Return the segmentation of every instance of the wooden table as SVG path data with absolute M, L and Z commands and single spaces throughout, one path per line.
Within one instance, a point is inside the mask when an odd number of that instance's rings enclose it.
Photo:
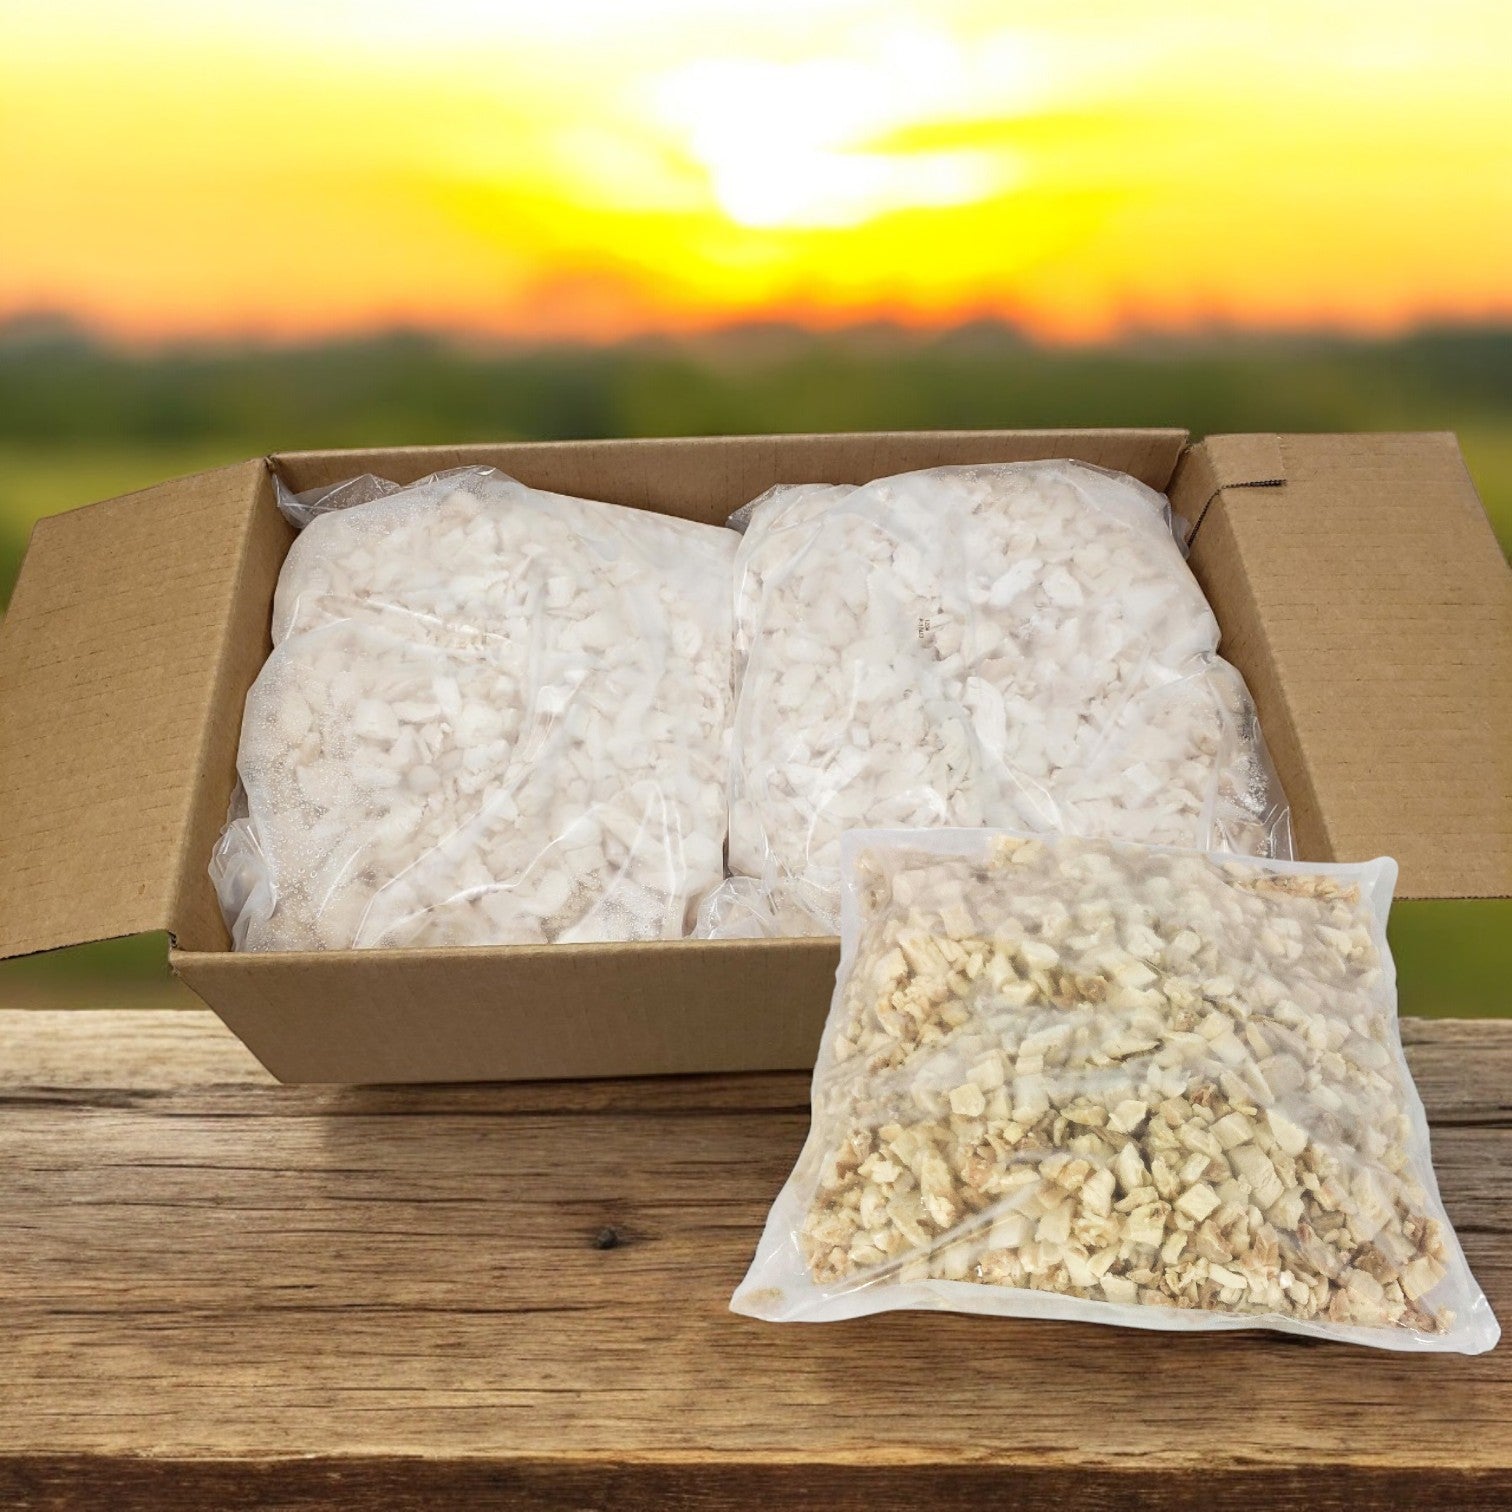
M 1266 1335 L 1172 1336 L 1082 1326 L 901 1314 L 833 1326 L 768 1326 L 725 1310 L 806 1127 L 806 1079 L 797 1075 L 429 1090 L 279 1089 L 208 1013 L 156 1011 L 77 1012 L 0 1012 L 0 1506 L 33 1508 L 594 1507 L 1037 1508 L 1484 1507 L 1512 1505 L 1512 1344 L 1477 1358 L 1395 1355 Z M 1512 1324 L 1512 1023 L 1407 1023 L 1408 1052 L 1433 1121 L 1436 1166 L 1470 1260 L 1503 1320 Z

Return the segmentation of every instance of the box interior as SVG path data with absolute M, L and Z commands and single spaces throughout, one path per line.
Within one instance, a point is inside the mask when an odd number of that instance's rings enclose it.
M 531 487 L 658 512 L 708 524 L 723 524 L 733 511 L 779 483 L 862 483 L 894 473 L 944 465 L 1069 457 L 1129 474 L 1165 492 L 1189 435 L 1182 429 L 1102 429 L 1094 430 L 894 432 L 628 439 L 280 453 L 267 458 L 269 467 L 296 493 L 368 472 L 405 484 L 437 471 L 464 466 L 494 466 Z
M 1066 456 L 1130 474 L 1162 493 L 1169 487 L 1188 434 L 1174 430 L 911 433 L 581 442 L 273 454 L 268 460 L 269 486 L 250 501 L 249 543 L 236 589 L 236 645 L 227 649 L 211 721 L 215 736 L 202 767 L 190 849 L 208 858 L 222 826 L 235 778 L 235 743 L 246 693 L 271 648 L 268 625 L 277 575 L 294 534 L 275 507 L 272 476 L 297 493 L 368 472 L 404 484 L 445 468 L 493 466 L 531 486 L 720 525 L 736 509 L 779 482 L 861 483 L 891 473 L 953 463 L 1032 460 Z M 190 885 L 175 935 L 180 953 L 226 952 L 230 944 L 208 876 L 185 879 Z M 610 953 L 626 949 L 621 944 L 576 948 Z M 789 941 L 751 943 L 752 947 L 792 948 Z M 496 947 L 499 953 L 520 955 L 522 947 Z M 657 942 L 697 948 L 709 942 Z

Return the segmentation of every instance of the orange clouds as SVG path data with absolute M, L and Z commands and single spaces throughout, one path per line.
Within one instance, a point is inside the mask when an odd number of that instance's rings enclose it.
M 1323 324 L 1376 330 L 1426 319 L 1512 316 L 1512 114 L 1497 63 L 1512 33 L 1504 8 L 1448 0 L 1428 14 L 1404 2 L 1340 12 L 1290 0 L 1259 21 L 1215 19 L 1202 0 L 1153 0 L 1135 26 L 1122 4 L 1014 6 L 1011 26 L 998 6 L 783 0 L 759 9 L 725 0 L 559 0 L 550 7 L 469 0 L 273 1 L 228 11 L 171 0 L 58 0 L 17 27 L 0 57 L 0 311 L 66 310 L 124 335 L 315 334 L 403 322 L 493 334 L 605 336 L 788 315 L 831 324 L 878 316 L 929 323 L 1000 313 L 1049 338 L 1097 337 L 1132 326 Z

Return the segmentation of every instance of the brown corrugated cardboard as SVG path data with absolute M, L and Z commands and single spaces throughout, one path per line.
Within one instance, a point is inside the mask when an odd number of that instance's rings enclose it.
M 702 438 L 659 438 L 391 449 L 363 453 L 336 451 L 279 454 L 270 461 L 295 491 L 332 483 L 366 470 L 402 483 L 445 468 L 476 465 L 496 466 L 531 486 L 711 523 L 723 523 L 730 513 L 775 484 L 801 482 L 859 483 L 902 471 L 956 463 L 1031 460 L 1068 456 L 1125 472 L 1163 491 L 1188 436 L 1184 430 L 1122 430 L 892 432 Z
M 608 944 L 438 951 L 348 952 L 251 956 L 229 953 L 174 953 L 175 968 L 273 1072 L 286 1080 L 376 1082 L 518 1079 L 798 1068 L 812 1064 L 834 982 L 839 947 L 831 940 Z
M 1511 683 L 1512 581 L 1452 434 L 1275 436 L 1273 458 L 1231 443 L 1258 438 L 1213 437 L 1200 448 L 1216 460 L 1218 489 L 1207 502 L 1192 544 L 1191 565 L 1220 616 L 1224 654 L 1247 678 L 1292 806 L 1298 848 L 1304 857 L 1350 861 L 1388 852 L 1400 862 L 1398 896 L 1405 898 L 1501 897 L 1512 889 L 1512 729 L 1506 692 Z M 1257 486 L 1257 473 L 1280 472 L 1276 486 Z
M 264 651 L 266 601 L 249 623 L 242 574 L 250 522 L 279 524 L 265 464 L 254 461 L 191 477 L 39 522 L 0 637 L 0 957 L 154 929 L 180 930 L 187 918 L 179 904 L 204 892 L 185 880 L 203 868 L 190 822 L 208 752 L 235 747 L 220 694 L 228 655 L 255 670 Z
M 758 1069 L 808 1064 L 824 1017 L 836 958 L 834 941 L 700 942 L 273 956 L 231 954 L 205 868 L 232 789 L 242 701 L 266 654 L 271 593 L 292 534 L 272 504 L 273 471 L 299 490 L 369 471 L 404 482 L 445 467 L 487 462 L 537 486 L 713 522 L 778 481 L 855 481 L 941 463 L 1071 456 L 1129 472 L 1170 496 L 1192 528 L 1192 562 L 1224 630 L 1224 651 L 1247 676 L 1292 806 L 1302 855 L 1322 860 L 1397 854 L 1404 897 L 1457 898 L 1512 893 L 1507 711 L 1510 579 L 1451 436 L 1222 436 L 1186 448 L 1184 431 L 910 433 L 585 442 L 286 454 L 194 477 L 39 526 L 0 637 L 0 957 L 155 927 L 173 932 L 173 965 L 276 1074 L 290 1080 L 409 1081 Z

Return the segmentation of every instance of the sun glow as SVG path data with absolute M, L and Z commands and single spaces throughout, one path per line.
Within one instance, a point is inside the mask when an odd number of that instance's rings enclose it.
M 916 26 L 903 35 L 885 31 L 869 56 L 830 57 L 784 62 L 731 59 L 701 59 L 652 82 L 654 110 L 705 173 L 718 206 L 735 224 L 754 229 L 852 227 L 907 209 L 968 206 L 1011 191 L 1023 171 L 1014 154 L 1000 150 L 887 150 L 874 145 L 948 118 L 971 72 L 948 36 Z M 1016 73 L 1006 69 L 998 78 L 992 109 L 1004 112 L 1025 108 L 1026 94 L 1015 97 Z
M 1066 7 L 1036 0 L 1006 10 L 979 0 L 878 4 L 870 0 L 675 0 L 490 3 L 474 0 L 274 0 L 207 7 L 184 0 L 52 0 L 0 24 L 0 313 L 59 309 L 128 336 L 316 334 L 406 322 L 480 333 L 601 337 L 776 317 L 834 324 L 880 317 L 924 324 L 1002 315 L 1052 340 L 1215 322 L 1383 329 L 1421 320 L 1512 315 L 1512 96 L 1501 77 L 1512 12 L 1477 0 L 1339 8 L 1282 0 L 1262 17 L 1190 0 L 1149 0 L 1135 25 L 1120 0 Z

